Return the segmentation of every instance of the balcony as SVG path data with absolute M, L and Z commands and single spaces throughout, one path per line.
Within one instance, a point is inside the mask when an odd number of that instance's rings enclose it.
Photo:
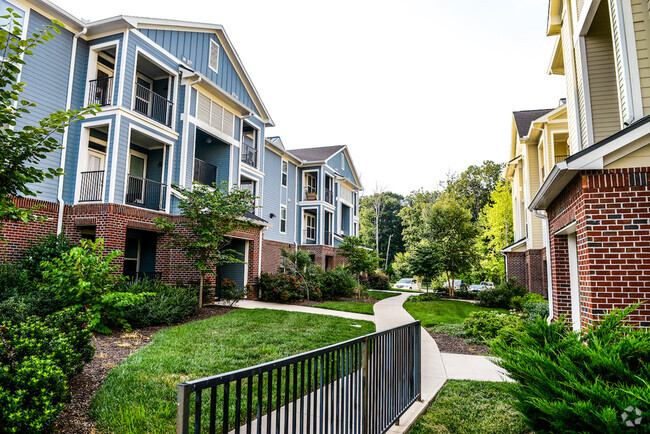
M 113 76 L 109 77 L 106 77 L 90 80 L 88 84 L 88 104 L 91 105 L 108 106 L 112 105 L 113 83 Z
M 241 144 L 241 161 L 248 165 L 252 167 L 256 167 L 257 157 L 257 149 L 254 148 L 246 144 Z
M 303 244 L 316 244 L 316 229 L 314 228 L 308 228 L 303 230 Z
M 217 166 L 197 158 L 194 158 L 194 168 L 193 181 L 209 186 L 212 186 L 217 183 L 217 178 L 218 170 Z
M 79 202 L 94 202 L 101 201 L 103 196 L 103 190 L 104 172 L 102 169 L 101 171 L 95 171 L 81 172 L 79 199 Z
M 567 159 L 570 155 L 555 155 L 555 164 L 559 163 Z
M 128 175 L 127 184 L 127 191 L 125 199 L 126 204 L 140 207 L 157 211 L 165 209 L 166 201 L 166 185 L 161 183 L 144 178 L 132 175 Z
M 135 98 L 133 110 L 169 127 L 171 126 L 172 113 L 173 103 L 161 95 L 156 93 L 139 83 L 135 83 Z
M 305 187 L 304 192 L 304 200 L 310 201 L 317 200 L 317 192 L 316 188 L 308 186 L 309 187 Z
M 326 188 L 325 191 L 325 200 L 327 203 L 334 204 L 334 195 L 332 190 Z
M 329 231 L 325 231 L 324 234 L 324 244 L 330 246 L 334 245 L 333 244 L 333 233 Z

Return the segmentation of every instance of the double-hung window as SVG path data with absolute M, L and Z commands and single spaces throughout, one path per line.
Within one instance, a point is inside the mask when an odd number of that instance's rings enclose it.
M 286 160 L 282 160 L 282 168 L 281 181 L 281 185 L 285 187 L 287 186 L 288 176 L 288 163 Z
M 286 226 L 287 210 L 286 206 L 281 206 L 280 211 L 280 232 L 282 233 L 286 233 Z

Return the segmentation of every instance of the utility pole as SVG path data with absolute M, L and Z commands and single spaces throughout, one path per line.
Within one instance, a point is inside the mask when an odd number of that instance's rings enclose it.
M 387 248 L 386 256 L 385 261 L 385 271 L 387 268 L 389 255 L 390 247 L 392 236 L 394 234 L 390 234 L 389 237 Z

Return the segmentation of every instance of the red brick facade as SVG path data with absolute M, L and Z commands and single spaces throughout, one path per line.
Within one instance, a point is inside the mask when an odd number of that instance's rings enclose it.
M 335 247 L 319 245 L 299 245 L 297 247 L 313 255 L 314 263 L 325 270 L 329 270 L 338 266 L 346 264 L 346 259 L 340 255 L 341 250 Z M 276 273 L 281 265 L 281 249 L 292 250 L 296 248 L 296 244 L 291 244 L 268 240 L 263 240 L 262 271 L 268 273 Z
M 552 268 L 554 317 L 566 314 L 571 320 L 570 278 L 569 273 L 569 248 L 567 235 L 554 235 L 561 229 L 574 222 L 577 241 L 580 299 L 581 325 L 585 327 L 593 324 L 606 312 L 616 307 L 622 308 L 638 302 L 650 299 L 650 191 L 648 184 L 650 168 L 628 168 L 594 171 L 583 171 L 554 201 L 548 209 Z M 636 310 L 631 319 L 644 327 L 650 326 L 650 305 L 645 304 Z
M 546 249 L 534 249 L 518 252 L 506 252 L 507 272 L 508 277 L 514 277 L 519 285 L 525 286 L 529 292 L 538 294 L 546 298 L 547 294 Z

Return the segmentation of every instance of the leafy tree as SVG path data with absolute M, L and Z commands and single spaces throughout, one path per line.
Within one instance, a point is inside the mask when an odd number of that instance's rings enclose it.
M 420 189 L 410 193 L 404 200 L 405 206 L 400 210 L 398 214 L 402 221 L 402 236 L 405 247 L 407 250 L 421 241 L 425 236 L 425 224 L 423 216 L 423 211 L 425 207 L 436 202 L 440 196 L 440 192 L 436 191 L 431 192 Z
M 13 201 L 14 197 L 36 196 L 40 192 L 34 189 L 34 184 L 63 175 L 62 168 L 55 169 L 51 168 L 44 169 L 38 163 L 50 153 L 61 148 L 58 137 L 71 123 L 88 115 L 97 113 L 97 106 L 78 110 L 57 111 L 40 120 L 37 125 L 26 125 L 19 129 L 15 128 L 36 104 L 20 98 L 26 84 L 17 80 L 21 66 L 26 64 L 26 59 L 35 47 L 53 38 L 53 32 L 60 33 L 59 27 L 64 27 L 61 22 L 54 20 L 52 25 L 48 25 L 24 39 L 17 36 L 22 34 L 21 24 L 16 20 L 21 17 L 11 9 L 7 9 L 7 14 L 0 17 L 3 22 L 9 23 L 0 30 L 0 106 L 0 125 L 6 126 L 0 129 L 0 194 L 0 230 L 5 222 L 28 222 L 42 219 L 34 214 L 34 209 L 19 208 Z
M 404 197 L 400 195 L 392 192 L 385 192 L 381 193 L 376 193 L 370 196 L 361 198 L 359 215 L 360 219 L 360 237 L 367 246 L 374 246 L 380 258 L 385 258 L 388 253 L 388 263 L 391 263 L 396 254 L 404 251 L 404 244 L 402 236 L 403 227 L 402 223 L 402 219 L 399 214 L 403 206 Z M 376 202 L 381 201 L 381 208 L 378 220 L 376 217 L 377 213 Z
M 438 245 L 428 240 L 422 240 L 410 250 L 407 259 L 409 269 L 414 275 L 426 280 L 431 281 L 442 272 L 446 271 L 441 268 L 442 263 L 441 256 Z
M 299 249 L 292 251 L 282 248 L 281 253 L 286 268 L 290 274 L 294 274 L 301 278 L 300 284 L 305 292 L 307 301 L 310 301 L 310 287 L 315 275 L 318 274 L 316 270 L 318 267 L 313 262 L 308 251 Z
M 176 185 L 175 187 L 181 194 L 178 207 L 183 218 L 179 222 L 175 223 L 166 218 L 156 218 L 156 225 L 165 230 L 170 236 L 169 247 L 182 249 L 187 258 L 200 272 L 199 307 L 202 307 L 203 289 L 205 276 L 209 274 L 216 274 L 217 267 L 229 263 L 242 263 L 236 250 L 227 248 L 232 239 L 226 234 L 246 227 L 250 224 L 242 219 L 243 215 L 251 209 L 254 198 L 248 190 L 236 188 L 229 189 L 226 181 L 219 186 L 215 184 L 213 188 L 197 183 L 193 184 L 192 188 L 186 188 Z
M 375 270 L 378 265 L 378 259 L 376 252 L 363 246 L 363 240 L 359 237 L 345 237 L 344 241 L 338 247 L 343 251 L 339 254 L 347 259 L 347 263 L 346 268 L 350 270 L 352 273 L 357 275 L 357 288 L 359 288 L 359 275 L 364 272 L 369 273 Z
M 470 213 L 464 208 L 452 197 L 446 196 L 424 209 L 425 227 L 428 241 L 434 246 L 437 252 L 440 269 L 445 273 L 449 286 L 450 297 L 454 295 L 453 282 L 458 274 L 471 268 L 476 258 L 475 244 L 478 233 L 477 227 L 472 221 Z
M 459 175 L 450 175 L 446 182 L 445 193 L 452 196 L 464 207 L 470 211 L 472 218 L 475 222 L 479 220 L 481 210 L 489 203 L 491 193 L 501 181 L 501 177 L 504 165 L 488 160 L 479 166 L 471 165 Z
M 482 210 L 479 218 L 479 222 L 481 229 L 481 241 L 479 246 L 481 254 L 480 268 L 485 271 L 486 277 L 492 280 L 500 280 L 504 274 L 505 268 L 500 250 L 513 242 L 513 217 L 511 188 L 508 182 L 502 180 L 491 193 L 490 197 L 490 201 Z
M 392 264 L 392 270 L 394 274 L 398 279 L 409 276 L 412 274 L 410 269 L 409 262 L 410 255 L 408 251 L 403 253 L 397 253 Z

